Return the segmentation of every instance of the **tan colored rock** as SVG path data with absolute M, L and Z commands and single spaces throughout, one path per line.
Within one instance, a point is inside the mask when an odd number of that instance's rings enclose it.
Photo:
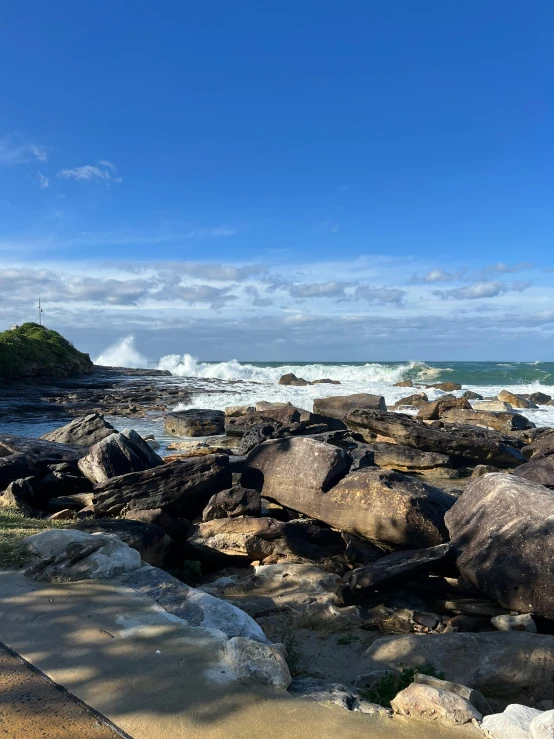
M 438 420 L 442 418 L 447 411 L 454 409 L 462 409 L 471 410 L 471 406 L 468 400 L 464 398 L 444 397 L 436 400 L 421 407 L 416 417 L 423 420 Z
M 519 395 L 517 395 L 509 391 L 503 389 L 498 396 L 498 400 L 503 401 L 510 404 L 514 408 L 536 408 L 535 404 Z
M 491 412 L 478 410 L 452 409 L 442 413 L 441 419 L 446 423 L 452 423 L 463 424 L 496 430 L 502 433 L 508 434 L 513 431 L 529 429 L 535 426 L 523 415 L 510 412 Z
M 435 721 L 450 726 L 456 726 L 466 724 L 474 720 L 480 721 L 483 715 L 467 700 L 460 696 L 442 689 L 426 685 L 413 683 L 402 691 L 390 702 L 395 713 L 417 719 Z

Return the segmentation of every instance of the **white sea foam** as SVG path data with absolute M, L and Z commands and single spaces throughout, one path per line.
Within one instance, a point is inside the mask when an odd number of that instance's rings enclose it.
M 105 366 L 133 368 L 146 368 L 149 364 L 148 360 L 134 347 L 134 338 L 132 335 L 124 338 L 104 350 L 94 362 L 95 364 Z

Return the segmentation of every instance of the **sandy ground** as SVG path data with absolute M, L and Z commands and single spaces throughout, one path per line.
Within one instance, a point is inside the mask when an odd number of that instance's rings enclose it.
M 12 654 L 0 647 L 0 735 L 6 739 L 76 739 L 115 739 L 118 735 L 99 721 L 79 704 L 45 678 L 41 676 Z

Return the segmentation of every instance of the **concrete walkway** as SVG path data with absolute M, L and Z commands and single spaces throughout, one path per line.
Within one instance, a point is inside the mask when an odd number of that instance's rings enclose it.
M 482 736 L 472 727 L 453 730 L 431 724 L 350 713 L 338 707 L 324 706 L 295 699 L 285 692 L 280 693 L 227 681 L 214 673 L 213 642 L 202 640 L 202 630 L 190 627 L 161 609 L 152 601 L 136 594 L 115 581 L 88 581 L 57 585 L 31 582 L 19 573 L 0 572 L 0 640 L 69 691 L 136 739 L 258 739 L 262 736 L 271 739 L 368 739 L 451 739 Z M 4 687 L 0 684 L 0 707 Z

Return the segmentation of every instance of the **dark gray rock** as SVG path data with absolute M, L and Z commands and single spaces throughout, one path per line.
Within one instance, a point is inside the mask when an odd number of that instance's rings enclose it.
M 550 430 L 551 432 L 540 437 L 525 446 L 520 450 L 526 459 L 533 460 L 544 458 L 554 454 L 554 430 Z
M 164 428 L 166 432 L 176 435 L 190 437 L 220 435 L 224 433 L 225 427 L 225 415 L 223 411 L 207 409 L 190 409 L 182 411 L 177 411 L 167 414 L 164 418 Z
M 94 505 L 99 515 L 116 516 L 131 510 L 145 510 L 161 508 L 174 517 L 190 519 L 200 515 L 212 496 L 216 493 L 232 487 L 231 470 L 228 457 L 223 455 L 206 455 L 176 461 L 142 472 L 135 472 L 113 478 L 94 487 Z
M 478 400 L 480 401 L 484 399 L 483 396 L 475 392 L 471 391 L 468 390 L 463 393 L 462 397 L 467 399 L 468 400 Z
M 114 534 L 131 548 L 139 552 L 142 560 L 154 566 L 162 567 L 164 562 L 165 540 L 165 530 L 156 524 L 136 520 L 116 519 L 88 519 L 72 525 L 69 528 L 91 533 Z
M 249 412 L 237 417 L 228 417 L 225 422 L 225 433 L 232 436 L 242 436 L 256 426 L 265 425 L 273 425 L 276 421 L 283 427 L 288 427 L 300 423 L 300 411 L 296 408 L 287 406 L 265 409 L 263 411 Z
M 417 470 L 430 469 L 438 467 L 451 467 L 451 460 L 448 455 L 441 454 L 434 452 L 423 452 L 401 444 L 393 444 L 385 442 L 374 442 L 367 445 L 367 448 L 373 451 L 375 464 L 380 467 L 403 470 Z
M 525 464 L 519 466 L 512 472 L 515 476 L 546 487 L 554 488 L 554 455 L 537 458 L 539 459 L 534 458 Z
M 32 473 L 27 458 L 25 454 L 10 454 L 0 458 L 0 492 L 6 488 L 13 481 L 30 476 Z
M 0 498 L 0 505 L 7 508 L 17 510 L 26 516 L 32 516 L 35 508 L 34 492 L 30 482 L 33 478 L 19 479 L 10 483 Z
M 381 396 L 362 393 L 345 396 L 335 396 L 324 398 L 319 398 L 314 400 L 314 413 L 333 418 L 343 420 L 348 413 L 355 409 L 369 409 L 386 410 L 385 399 Z
M 554 561 L 551 555 L 554 544 L 554 491 L 508 474 L 490 474 L 472 481 L 457 502 L 446 515 L 446 521 L 457 555 L 457 563 L 463 582 L 475 587 L 506 608 L 519 612 L 537 614 L 554 619 L 554 592 L 551 585 L 554 574 Z
M 49 441 L 68 444 L 74 444 L 86 446 L 90 446 L 118 431 L 105 420 L 103 415 L 96 412 L 85 416 L 75 419 L 68 424 L 44 435 L 40 438 Z
M 308 381 L 302 378 L 298 378 L 294 373 L 288 373 L 282 376 L 281 376 L 278 382 L 279 385 L 290 386 L 306 386 L 310 384 Z
M 247 454 L 259 444 L 269 439 L 276 438 L 282 429 L 282 425 L 276 420 L 271 423 L 259 424 L 251 427 L 241 438 L 236 451 L 239 456 Z
M 0 436 L 0 458 L 13 454 L 26 454 L 30 466 L 34 469 L 44 468 L 51 464 L 63 462 L 76 462 L 88 453 L 88 449 L 84 446 L 66 444 L 15 436 Z
M 91 447 L 88 454 L 79 461 L 78 466 L 82 474 L 93 483 L 98 483 L 118 476 L 149 469 L 163 464 L 163 461 L 142 438 L 142 437 L 130 428 L 120 433 L 112 434 Z
M 546 394 L 541 392 L 535 392 L 527 396 L 527 400 L 528 400 L 535 404 L 540 405 L 545 405 L 552 401 L 552 396 Z
M 261 515 L 261 497 L 260 492 L 237 485 L 227 490 L 223 490 L 212 497 L 204 510 L 202 515 L 203 521 L 224 518 L 233 518 L 239 516 L 252 516 L 256 517 Z

